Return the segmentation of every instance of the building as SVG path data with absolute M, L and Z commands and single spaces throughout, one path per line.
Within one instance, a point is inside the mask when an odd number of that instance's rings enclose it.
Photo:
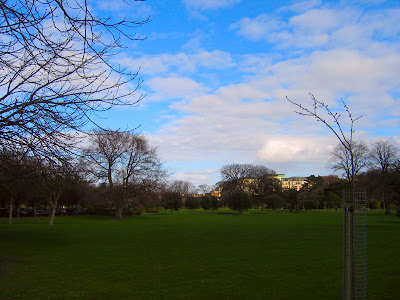
M 267 176 L 280 181 L 283 190 L 294 189 L 298 191 L 302 188 L 305 183 L 307 183 L 307 177 L 293 177 L 285 178 L 285 174 L 271 174 Z M 245 191 L 250 192 L 251 188 L 251 186 L 254 182 L 257 179 L 251 178 L 246 178 L 241 180 L 241 188 Z M 222 188 L 219 188 L 212 192 L 211 191 L 211 195 L 220 198 L 222 190 Z
M 289 178 L 284 178 L 281 180 L 282 184 L 282 188 L 287 190 L 288 189 L 296 189 L 298 192 L 307 181 L 307 177 L 291 177 Z
M 222 188 L 220 187 L 216 189 L 210 193 L 210 195 L 216 197 L 218 199 L 220 199 L 222 190 Z

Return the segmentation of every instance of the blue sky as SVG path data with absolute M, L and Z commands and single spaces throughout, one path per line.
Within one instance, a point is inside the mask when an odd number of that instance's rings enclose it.
M 137 108 L 117 108 L 104 115 L 101 124 L 108 128 L 138 128 L 158 149 L 159 155 L 173 173 L 172 178 L 192 181 L 195 185 L 215 183 L 220 180 L 219 173 L 221 166 L 231 163 L 253 163 L 262 164 L 288 176 L 326 175 L 332 173 L 327 167 L 330 152 L 337 142 L 333 134 L 314 120 L 295 115 L 293 106 L 285 100 L 286 96 L 304 104 L 310 103 L 309 92 L 333 107 L 339 108 L 340 98 L 345 99 L 354 115 L 363 117 L 356 123 L 356 139 L 371 143 L 379 139 L 388 139 L 400 145 L 399 127 L 400 49 L 400 1 L 344 1 L 284 1 L 204 0 L 138 1 L 128 4 L 98 0 L 92 5 L 98 14 L 138 20 L 150 17 L 153 21 L 135 30 L 139 34 L 148 38 L 143 41 L 126 41 L 126 48 L 113 60 L 130 70 L 140 69 L 140 77 L 144 80 L 139 91 L 147 95 Z

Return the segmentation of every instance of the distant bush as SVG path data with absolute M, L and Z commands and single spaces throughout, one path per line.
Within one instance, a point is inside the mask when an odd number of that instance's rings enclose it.
M 293 189 L 291 189 L 283 191 L 282 195 L 286 204 L 287 208 L 291 211 L 300 209 L 299 208 L 299 201 L 298 196 L 299 192 L 297 190 Z
M 213 196 L 207 195 L 205 195 L 201 197 L 200 204 L 201 208 L 202 208 L 205 210 L 217 210 L 219 207 L 219 203 L 217 198 Z
M 373 199 L 373 200 L 368 201 L 368 207 L 371 209 L 379 209 L 380 207 L 380 203 L 377 199 Z
M 231 191 L 227 196 L 226 194 L 226 202 L 227 206 L 233 210 L 238 211 L 240 215 L 241 214 L 245 211 L 252 207 L 252 203 L 251 198 L 248 193 L 242 190 L 233 190 L 235 191 Z
M 96 209 L 92 206 L 86 206 L 85 214 L 90 215 L 94 215 L 96 211 Z
M 192 210 L 192 209 L 196 209 L 200 208 L 200 200 L 198 198 L 191 196 L 187 196 L 185 202 L 185 208 Z
M 171 211 L 171 215 L 175 209 L 176 210 L 177 210 L 181 208 L 183 204 L 181 195 L 179 194 L 181 193 L 173 192 L 165 192 L 162 196 L 163 206 L 165 209 L 169 209 Z
M 147 209 L 146 207 L 146 212 L 149 213 L 158 213 L 158 209 L 154 207 L 148 207 Z
M 282 207 L 284 202 L 284 200 L 280 197 L 278 195 L 272 194 L 273 195 L 268 195 L 265 202 L 266 202 L 268 207 L 274 210 L 275 210 Z
M 311 200 L 304 200 L 306 201 L 302 201 L 304 202 L 302 203 L 305 210 L 311 210 L 316 208 L 316 204 L 315 201 Z
M 141 214 L 144 209 L 143 205 L 140 204 L 134 207 L 124 208 L 123 213 L 123 215 L 130 216 L 142 215 Z

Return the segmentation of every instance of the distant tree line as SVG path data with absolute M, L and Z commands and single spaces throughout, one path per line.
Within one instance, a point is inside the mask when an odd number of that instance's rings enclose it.
M 341 151 L 340 145 L 332 151 L 330 165 L 332 169 L 343 174 L 342 178 L 335 176 L 309 176 L 306 182 L 300 190 L 283 190 L 281 182 L 275 171 L 261 165 L 245 164 L 229 164 L 221 168 L 222 181 L 215 186 L 222 191 L 220 199 L 211 195 L 212 186 L 200 185 L 198 189 L 189 181 L 177 180 L 168 183 L 168 175 L 157 155 L 156 149 L 152 147 L 144 136 L 136 133 L 116 130 L 96 130 L 89 134 L 81 147 L 73 153 L 64 153 L 62 157 L 33 155 L 32 151 L 24 151 L 24 147 L 0 147 L 0 207 L 2 216 L 8 216 L 10 225 L 13 218 L 28 214 L 34 216 L 46 214 L 50 216 L 49 223 L 53 225 L 56 214 L 76 214 L 81 213 L 114 215 L 116 219 L 122 219 L 123 215 L 140 214 L 145 211 L 154 212 L 161 208 L 168 210 L 172 213 L 183 207 L 192 210 L 200 208 L 207 212 L 226 207 L 241 213 L 251 208 L 269 209 L 274 211 L 278 209 L 288 209 L 289 211 L 333 208 L 337 210 L 341 207 L 341 197 L 342 189 L 348 186 L 348 158 L 345 151 Z M 373 144 L 370 149 L 363 143 L 353 143 L 354 156 L 353 163 L 357 170 L 351 180 L 353 185 L 366 188 L 369 196 L 369 209 L 385 208 L 386 213 L 399 206 L 400 176 L 399 150 L 391 142 L 380 141 Z
M 228 206 L 240 212 L 253 207 L 267 208 L 271 209 L 286 208 L 290 210 L 340 208 L 342 199 L 342 189 L 350 186 L 367 189 L 369 208 L 374 209 L 384 208 L 386 214 L 390 214 L 391 210 L 397 208 L 397 213 L 400 217 L 400 153 L 398 148 L 392 143 L 388 141 L 377 141 L 369 147 L 364 143 L 353 141 L 352 146 L 352 155 L 350 156 L 348 151 L 341 143 L 332 150 L 329 166 L 332 170 L 341 175 L 341 178 L 335 175 L 325 176 L 307 176 L 307 181 L 300 190 L 282 190 L 281 182 L 273 170 L 260 165 L 244 164 L 232 164 L 224 166 L 221 170 L 223 181 L 218 184 L 223 188 L 221 200 Z
M 341 174 L 349 182 L 351 163 L 353 163 L 354 174 L 353 185 L 359 188 L 366 188 L 367 194 L 371 207 L 376 208 L 385 208 L 386 214 L 390 214 L 390 210 L 400 206 L 400 200 L 398 192 L 400 186 L 398 175 L 400 164 L 400 150 L 391 142 L 387 140 L 382 140 L 374 143 L 370 146 L 362 142 L 353 142 L 353 161 L 351 161 L 348 152 L 339 144 L 331 153 L 330 167 Z

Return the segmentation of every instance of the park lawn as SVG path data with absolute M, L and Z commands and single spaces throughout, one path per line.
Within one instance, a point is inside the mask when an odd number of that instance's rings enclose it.
M 290 213 L 286 211 L 259 213 L 248 213 L 241 216 L 225 211 L 221 213 L 196 213 L 176 212 L 172 214 L 158 214 L 129 217 L 121 221 L 114 220 L 110 217 L 84 216 L 56 218 L 54 226 L 50 227 L 47 218 L 20 218 L 9 226 L 6 219 L 0 219 L 0 299 L 208 299 L 341 299 L 342 253 L 342 214 L 332 211 Z M 386 216 L 381 212 L 369 213 L 368 224 L 368 299 L 400 299 L 400 219 L 395 216 Z

